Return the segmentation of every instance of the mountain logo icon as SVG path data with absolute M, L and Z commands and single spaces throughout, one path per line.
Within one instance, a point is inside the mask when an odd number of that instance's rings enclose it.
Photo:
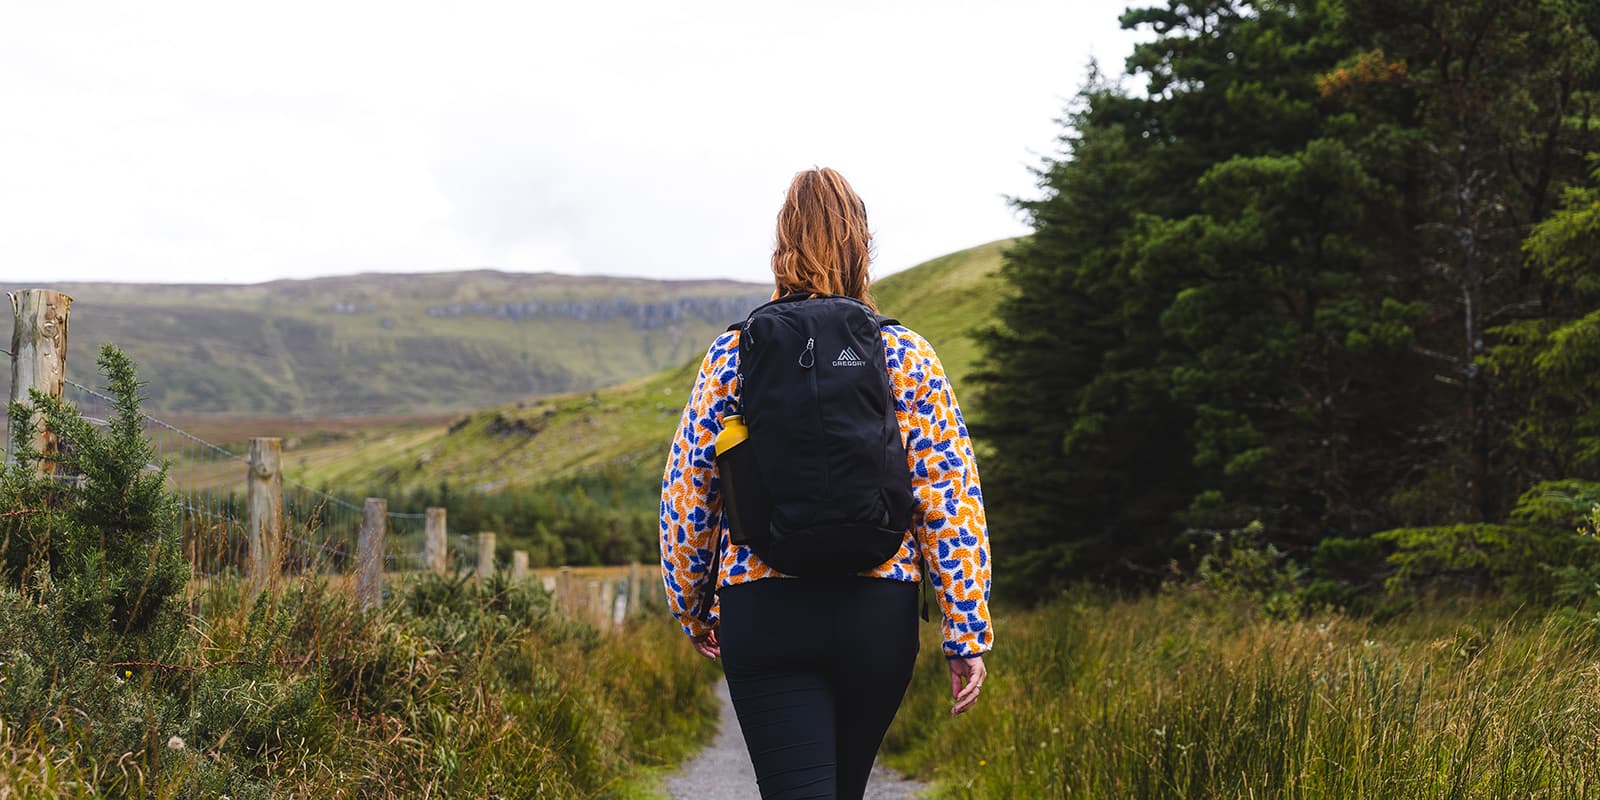
M 857 367 L 864 366 L 866 362 L 854 351 L 852 347 L 847 346 L 832 363 L 834 367 Z

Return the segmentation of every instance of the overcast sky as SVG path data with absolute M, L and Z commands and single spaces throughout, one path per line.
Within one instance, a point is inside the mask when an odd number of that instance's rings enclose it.
M 469 268 L 766 280 L 774 217 L 792 173 L 815 164 L 838 168 L 864 197 L 877 238 L 879 275 L 1026 229 L 1005 196 L 1036 194 L 1031 168 L 1056 147 L 1058 120 L 1092 56 L 1116 71 L 1134 39 L 1116 24 L 1122 0 L 846 2 L 306 2 L 0 2 L 0 279 L 245 282 L 366 271 L 437 271 Z

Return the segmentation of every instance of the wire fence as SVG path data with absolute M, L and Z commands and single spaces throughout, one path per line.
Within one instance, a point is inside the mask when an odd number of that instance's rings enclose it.
M 139 421 L 156 454 L 151 469 L 164 469 L 167 481 L 180 506 L 180 524 L 185 551 L 197 578 L 242 574 L 249 561 L 249 458 L 147 413 Z M 357 548 L 364 521 L 364 508 L 334 492 L 287 479 L 283 481 L 283 544 L 279 565 L 285 573 L 346 574 L 356 572 Z M 619 630 L 625 616 L 662 599 L 648 590 L 636 563 L 623 575 L 612 568 L 584 575 L 565 567 L 540 579 L 552 602 L 569 616 L 589 622 L 602 630 Z M 388 512 L 382 570 L 392 573 L 425 572 L 426 513 Z M 115 397 L 67 379 L 62 397 L 95 427 L 108 428 L 116 414 Z M 447 539 L 446 571 L 457 575 L 478 565 L 479 538 L 455 533 Z M 8 464 L 15 448 L 8 413 L 0 415 L 0 440 Z M 10 398 L 13 352 L 0 346 L 6 393 L 1 397 Z M 519 553 L 521 571 L 527 571 L 526 553 Z
M 165 467 L 169 486 L 178 499 L 185 551 L 197 576 L 212 576 L 238 572 L 246 562 L 248 551 L 247 458 L 152 415 L 142 414 L 141 425 L 160 462 L 151 468 Z M 283 483 L 284 549 L 282 560 L 284 571 L 344 573 L 354 570 L 357 543 L 363 522 L 362 507 L 329 492 L 286 478 Z M 424 567 L 425 514 L 389 512 L 384 562 L 387 571 L 421 571 Z M 99 429 L 108 427 L 115 413 L 115 397 L 66 379 L 62 398 Z M 474 564 L 477 543 L 462 535 L 450 543 L 461 565 Z M 14 453 L 8 413 L 0 427 L 7 463 Z M 10 395 L 12 351 L 2 348 L 7 399 Z
M 385 570 L 391 572 L 413 572 L 427 570 L 425 559 L 426 514 L 388 512 L 388 540 L 393 543 L 385 554 Z M 456 573 L 471 568 L 477 563 L 478 539 L 464 534 L 456 534 L 448 536 L 447 549 L 447 572 Z

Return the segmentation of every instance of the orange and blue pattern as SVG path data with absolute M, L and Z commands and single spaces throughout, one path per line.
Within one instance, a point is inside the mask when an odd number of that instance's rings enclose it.
M 923 554 L 943 618 L 944 654 L 950 657 L 970 657 L 989 651 L 994 636 L 989 615 L 990 557 L 982 495 L 971 442 L 953 390 L 933 349 L 920 335 L 900 325 L 884 327 L 883 339 L 901 433 L 905 442 L 919 512 L 896 557 L 863 575 L 915 583 L 923 576 Z M 738 331 L 716 338 L 702 363 L 671 450 L 663 479 L 661 510 L 661 550 L 663 577 L 670 609 L 688 636 L 701 636 L 716 628 L 718 610 L 708 585 L 712 559 L 719 557 L 720 587 L 784 575 L 764 564 L 748 547 L 732 545 L 722 515 L 714 443 L 735 384 L 738 355 Z

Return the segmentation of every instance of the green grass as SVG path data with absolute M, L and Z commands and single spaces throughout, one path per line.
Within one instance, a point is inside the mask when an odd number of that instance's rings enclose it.
M 1369 798 L 1376 800 L 1499 798 L 1591 798 L 1600 793 L 1600 621 L 1569 612 L 1517 614 L 1502 608 L 1443 606 L 1382 623 L 1329 615 L 1289 622 L 1260 620 L 1247 609 L 1215 602 L 1191 589 L 1124 603 L 1065 599 L 1038 611 L 1000 615 L 996 622 L 997 650 L 987 659 L 991 672 L 977 709 L 957 719 L 948 717 L 948 677 L 941 659 L 925 659 L 884 749 L 891 764 L 939 783 L 938 798 Z
M 433 486 L 444 480 L 460 490 L 486 492 L 539 486 L 552 481 L 609 469 L 656 478 L 705 348 L 716 335 L 713 331 L 691 345 L 696 355 L 677 366 L 621 386 L 490 408 L 449 423 L 406 424 L 362 430 L 327 442 L 287 448 L 286 463 L 294 478 L 314 485 L 347 486 L 386 485 L 400 491 Z M 924 335 L 936 347 L 958 390 L 979 356 L 970 332 L 991 320 L 1003 290 L 995 273 L 1009 239 L 951 254 L 884 278 L 873 287 L 880 308 Z

